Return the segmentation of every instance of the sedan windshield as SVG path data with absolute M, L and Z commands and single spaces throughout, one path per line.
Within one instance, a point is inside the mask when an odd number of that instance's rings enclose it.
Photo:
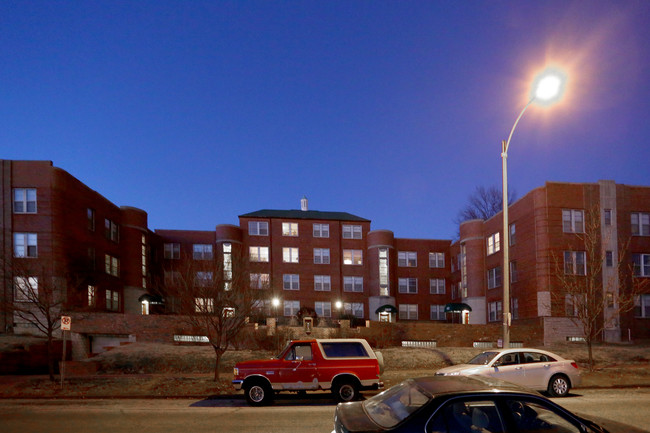
M 499 353 L 497 352 L 482 352 L 482 353 L 476 356 L 470 360 L 467 364 L 478 365 L 486 365 Z
M 412 413 L 430 401 L 433 397 L 417 386 L 413 380 L 408 380 L 362 402 L 369 417 L 378 425 L 384 428 L 390 428 L 396 425 L 405 419 Z

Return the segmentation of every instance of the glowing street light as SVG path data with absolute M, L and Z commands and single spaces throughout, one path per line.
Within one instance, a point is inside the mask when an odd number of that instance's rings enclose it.
M 510 303 L 510 273 L 509 250 L 508 198 L 507 161 L 507 154 L 512 136 L 519 121 L 528 107 L 534 102 L 541 105 L 548 105 L 553 103 L 560 99 L 563 93 L 566 81 L 566 77 L 560 70 L 554 69 L 547 69 L 536 77 L 532 90 L 531 98 L 521 111 L 514 124 L 507 139 L 502 141 L 502 154 L 503 196 L 502 200 L 503 210 L 503 237 L 502 241 L 503 249 L 503 304 L 502 308 L 503 312 L 503 348 L 509 348 L 510 344 L 510 326 L 511 322 Z

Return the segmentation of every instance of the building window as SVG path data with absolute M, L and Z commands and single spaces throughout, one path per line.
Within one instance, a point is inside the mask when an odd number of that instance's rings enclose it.
M 298 224 L 296 223 L 283 222 L 282 225 L 282 232 L 283 236 L 288 236 L 297 237 L 298 235 Z
M 650 277 L 650 254 L 632 254 L 633 260 L 633 270 L 634 276 L 645 277 Z
M 570 275 L 586 275 L 586 253 L 583 251 L 564 251 L 564 264 L 565 274 Z
M 202 271 L 197 271 L 195 275 L 194 284 L 198 287 L 209 287 L 213 282 L 213 274 L 212 272 Z
M 613 292 L 609 291 L 605 293 L 607 294 L 606 295 L 605 298 L 606 304 L 608 308 L 614 308 L 615 304 L 614 303 L 614 296 Z
M 585 302 L 584 304 L 584 299 L 585 299 L 584 295 L 575 295 L 567 294 L 565 298 L 565 315 L 571 317 L 578 317 L 581 308 L 584 308 Z
M 509 244 L 510 246 L 515 245 L 516 241 L 516 226 L 514 223 L 509 225 Z
M 613 251 L 606 251 L 605 256 L 605 261 L 606 267 L 613 267 Z
M 364 304 L 362 303 L 344 303 L 344 313 L 347 315 L 351 315 L 356 318 L 363 318 L 364 316 Z
M 251 288 L 263 290 L 269 288 L 270 282 L 270 274 L 266 273 L 251 273 L 250 276 Z
M 269 251 L 268 247 L 258 246 L 250 246 L 249 249 L 249 257 L 251 262 L 269 262 Z
M 316 301 L 315 304 L 315 309 L 314 307 L 316 314 L 320 317 L 327 317 L 327 318 L 331 317 L 331 302 L 322 302 Z
M 444 268 L 445 266 L 445 256 L 443 252 L 430 252 L 429 255 L 429 267 L 432 268 Z
M 269 231 L 268 228 L 268 222 L 264 221 L 249 221 L 248 226 L 249 235 L 260 236 L 268 236 Z
M 105 293 L 106 293 L 106 309 L 110 311 L 119 311 L 120 306 L 119 293 L 118 291 L 112 290 L 107 289 Z
M 320 238 L 329 238 L 329 224 L 324 224 L 316 223 L 314 224 L 313 225 L 313 237 Z
M 446 314 L 444 311 L 444 305 L 430 305 L 430 320 L 437 321 L 442 321 L 446 320 Z
M 446 292 L 445 283 L 445 279 L 430 279 L 430 294 L 445 294 Z
M 232 243 L 222 243 L 223 257 L 223 262 L 224 280 L 227 282 L 231 282 L 233 275 L 232 249 Z
M 343 278 L 344 292 L 363 292 L 363 277 L 357 276 L 344 276 Z
M 39 300 L 38 291 L 38 277 L 23 277 L 19 276 L 14 278 L 14 302 L 35 302 Z
M 211 260 L 213 257 L 213 246 L 210 244 L 193 244 L 193 260 Z
M 418 292 L 417 283 L 417 278 L 398 278 L 398 289 L 399 293 L 410 294 L 415 294 Z
M 488 289 L 493 289 L 497 287 L 501 286 L 501 271 L 500 267 L 494 267 L 496 268 L 492 268 L 487 271 L 487 275 Z
M 297 314 L 300 309 L 300 302 L 298 301 L 284 301 L 284 316 L 289 317 L 295 316 Z
M 317 264 L 329 264 L 330 262 L 330 249 L 326 248 L 314 248 L 314 263 Z
M 14 233 L 14 257 L 23 258 L 27 257 L 30 258 L 37 258 L 37 234 L 33 233 Z
M 118 277 L 119 275 L 119 258 L 112 256 L 108 254 L 105 254 L 105 273 L 113 276 Z
M 418 320 L 418 304 L 399 304 L 399 319 L 404 320 Z
M 493 322 L 502 320 L 502 302 L 500 301 L 495 301 L 497 302 L 492 302 L 488 303 L 489 319 L 489 321 Z
M 467 273 L 466 250 L 466 244 L 462 242 L 459 257 L 459 266 L 461 273 L 461 285 L 458 290 L 460 290 L 465 287 L 467 287 Z
M 180 243 L 165 243 L 164 246 L 164 258 L 167 259 L 180 259 Z
M 91 208 L 87 208 L 87 227 L 89 231 L 95 231 L 95 210 Z
M 611 226 L 612 224 L 612 210 L 610 209 L 605 209 L 604 212 L 604 225 L 607 226 Z
M 362 250 L 343 250 L 343 265 L 362 265 L 363 260 L 362 259 Z
M 640 318 L 650 318 L 650 294 L 643 294 L 636 297 L 635 300 L 634 316 Z
M 379 248 L 379 280 L 380 296 L 389 296 L 389 278 L 388 255 L 388 248 Z
M 584 233 L 584 210 L 562 210 L 563 228 L 563 232 L 568 233 Z
M 510 283 L 514 283 L 518 281 L 517 262 L 515 261 L 511 261 L 510 264 Z
M 194 299 L 195 301 L 195 312 L 203 314 L 209 314 L 214 312 L 214 298 L 208 298 L 198 297 Z
M 114 242 L 119 242 L 119 225 L 113 221 L 109 219 L 105 219 L 105 238 Z
M 398 254 L 398 267 L 417 267 L 417 252 L 411 252 L 399 251 Z
M 315 275 L 314 278 L 314 290 L 317 291 L 330 291 L 331 289 L 331 277 L 328 275 Z
M 511 298 L 511 313 L 512 319 L 518 319 L 519 317 L 518 299 L 516 298 Z
M 343 225 L 342 228 L 342 237 L 345 239 L 362 239 L 362 226 L 358 225 Z
M 631 231 L 633 236 L 650 236 L 650 213 L 631 213 Z
M 147 253 L 146 236 L 142 234 L 141 239 L 141 260 L 142 282 L 142 288 L 147 288 L 147 272 L 148 274 L 147 265 Z
M 95 307 L 96 305 L 96 298 L 97 290 L 96 286 L 91 285 L 87 285 L 87 303 L 88 307 Z
M 491 235 L 487 238 L 487 255 L 490 255 L 500 251 L 500 233 L 498 232 Z
M 298 274 L 284 274 L 283 277 L 283 289 L 286 290 L 298 290 L 300 289 L 300 285 L 299 276 Z
M 36 213 L 37 211 L 36 188 L 14 188 L 14 198 L 13 205 L 14 213 Z
M 286 263 L 298 263 L 299 261 L 299 249 L 294 247 L 283 247 L 283 262 Z

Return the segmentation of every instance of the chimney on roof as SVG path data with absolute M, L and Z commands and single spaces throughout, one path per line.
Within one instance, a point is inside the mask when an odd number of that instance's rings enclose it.
M 303 197 L 301 200 L 301 210 L 303 211 L 307 211 L 308 209 L 308 200 L 305 195 Z

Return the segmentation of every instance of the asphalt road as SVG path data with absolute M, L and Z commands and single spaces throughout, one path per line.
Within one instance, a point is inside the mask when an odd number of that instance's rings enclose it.
M 183 432 L 284 433 L 288 431 L 298 431 L 302 433 L 328 433 L 332 431 L 334 404 L 328 394 L 322 394 L 303 399 L 292 396 L 278 399 L 272 407 L 248 408 L 243 398 L 206 400 L 176 399 L 172 400 L 154 399 L 137 399 L 49 400 L 0 400 L 0 430 L 4 433 L 57 432 L 74 433 L 81 432 L 106 433 L 129 432 L 145 433 L 154 432 Z M 568 398 L 554 400 L 572 411 L 606 417 L 650 430 L 650 388 L 639 389 L 578 390 Z

